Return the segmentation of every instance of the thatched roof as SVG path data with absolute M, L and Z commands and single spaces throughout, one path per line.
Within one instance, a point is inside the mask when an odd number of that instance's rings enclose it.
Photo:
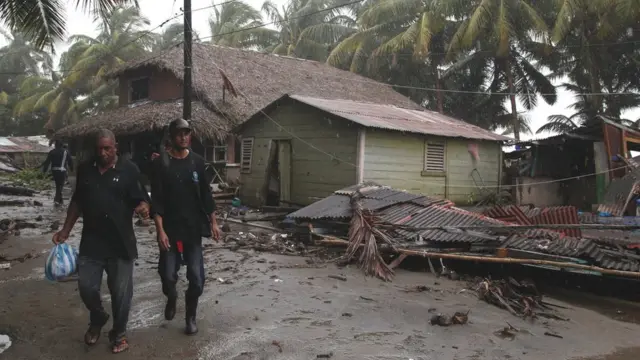
M 135 103 L 128 106 L 121 107 L 89 117 L 77 123 L 68 126 L 56 132 L 56 137 L 66 138 L 87 135 L 99 128 L 106 128 L 119 135 L 127 135 L 147 131 L 160 130 L 173 119 L 182 117 L 182 99 L 164 102 L 149 101 L 140 103 Z M 201 102 L 192 102 L 192 125 L 195 135 L 202 138 L 223 139 L 231 129 L 231 124 L 217 114 L 208 110 Z
M 341 99 L 393 105 L 413 109 L 423 109 L 419 105 L 394 90 L 389 85 L 383 84 L 350 72 L 341 70 L 319 62 L 261 53 L 255 51 L 224 47 L 209 44 L 195 43 L 192 48 L 193 54 L 192 79 L 194 98 L 202 102 L 211 112 L 209 124 L 218 130 L 232 128 L 229 124 L 236 125 L 246 120 L 252 115 L 287 94 L 293 94 L 330 99 Z M 66 137 L 84 135 L 86 130 L 100 126 L 111 128 L 121 134 L 120 128 L 135 132 L 168 123 L 171 119 L 167 115 L 166 109 L 127 109 L 111 111 L 85 120 L 94 125 L 78 124 L 69 126 L 58 131 L 57 135 Z M 183 80 L 183 46 L 177 46 L 158 54 L 127 63 L 108 76 L 114 78 L 134 70 L 150 67 L 168 71 L 174 74 L 179 80 Z M 216 137 L 225 137 L 223 133 L 215 132 Z M 223 102 L 223 90 L 226 79 L 227 83 Z M 213 134 L 204 130 L 200 129 L 203 134 Z M 237 93 L 237 97 L 232 94 L 233 90 Z
M 419 105 L 394 90 L 389 85 L 383 84 L 350 72 L 341 70 L 319 62 L 256 52 L 251 50 L 223 47 L 210 44 L 196 43 L 192 47 L 193 57 L 193 88 L 200 100 L 219 109 L 226 109 L 239 120 L 243 121 L 256 112 L 286 94 L 293 94 L 331 99 L 341 99 L 379 103 L 414 109 L 422 109 Z M 182 81 L 183 75 L 183 50 L 181 45 L 159 55 L 150 55 L 145 59 L 126 64 L 110 76 L 114 77 L 129 71 L 150 66 L 170 71 Z M 224 81 L 221 72 L 225 75 L 235 90 L 239 93 L 237 99 L 226 90 L 224 107 L 222 103 Z

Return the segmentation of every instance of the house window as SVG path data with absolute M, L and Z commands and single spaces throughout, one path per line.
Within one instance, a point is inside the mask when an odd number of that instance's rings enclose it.
M 146 78 L 141 78 L 130 81 L 130 101 L 133 102 L 149 99 L 149 77 L 144 77 Z
M 254 138 L 250 137 L 251 138 L 243 138 L 241 142 L 241 164 L 240 169 L 242 173 L 251 173 L 252 154 L 253 150 Z
M 204 144 L 204 157 L 206 162 L 213 163 L 223 163 L 227 161 L 227 145 L 225 144 L 219 145 L 221 144 L 215 144 L 212 142 L 208 142 Z
M 445 158 L 446 144 L 443 142 L 425 141 L 425 148 L 424 171 L 430 173 L 444 173 L 446 169 L 445 162 Z

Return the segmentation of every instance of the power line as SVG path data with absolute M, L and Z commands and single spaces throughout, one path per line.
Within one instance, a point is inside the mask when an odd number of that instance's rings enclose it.
M 254 112 L 259 112 L 278 127 L 282 131 L 288 134 L 292 137 L 319 152 L 333 159 L 350 166 L 356 168 L 359 166 L 346 160 L 340 158 L 328 152 L 301 138 L 274 119 L 265 112 L 262 107 L 258 106 L 254 103 L 241 91 L 236 89 L 245 100 L 250 105 L 254 108 Z M 526 186 L 542 185 L 555 183 L 578 179 L 605 174 L 630 167 L 626 165 L 617 168 L 586 174 L 553 180 L 538 182 L 527 183 Z M 454 185 L 450 182 L 447 184 L 429 182 L 403 178 L 389 177 L 390 179 L 402 181 L 409 181 L 423 185 L 438 186 L 445 186 L 451 188 L 473 188 L 475 185 Z M 480 188 L 487 189 L 503 189 L 516 188 L 520 185 L 496 185 L 494 186 L 480 186 Z M 224 71 L 225 70 L 220 68 L 216 65 L 220 71 Z M 198 55 L 203 60 L 207 60 Z

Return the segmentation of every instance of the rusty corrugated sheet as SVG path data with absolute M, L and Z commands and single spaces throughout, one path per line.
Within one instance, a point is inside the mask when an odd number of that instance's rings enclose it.
M 523 212 L 521 208 L 517 206 L 511 205 L 503 206 L 497 205 L 492 208 L 485 211 L 484 214 L 490 217 L 501 220 L 507 222 L 514 223 L 522 225 L 531 225 L 533 224 L 529 217 Z
M 496 141 L 510 141 L 510 138 L 503 136 L 459 120 L 428 110 L 422 111 L 406 109 L 386 104 L 358 102 L 349 100 L 333 100 L 294 95 L 289 96 L 296 100 L 319 109 L 354 122 L 364 126 L 405 132 L 425 134 L 449 137 Z
M 50 151 L 50 148 L 46 146 L 40 144 L 38 141 L 32 140 L 26 137 L 0 137 L 0 153 L 15 153 L 24 152 L 47 153 Z
M 609 185 L 604 197 L 603 202 L 598 208 L 598 212 L 603 213 L 608 213 L 615 217 L 623 216 L 627 205 L 633 195 L 640 193 L 640 169 L 635 169 L 624 176 L 624 177 L 612 180 Z
M 535 224 L 579 224 L 578 213 L 576 208 L 572 206 L 558 206 L 556 207 L 549 207 L 542 210 L 540 214 L 531 218 L 531 221 Z M 557 229 L 556 231 L 567 236 L 576 237 L 581 237 L 581 233 L 580 229 Z

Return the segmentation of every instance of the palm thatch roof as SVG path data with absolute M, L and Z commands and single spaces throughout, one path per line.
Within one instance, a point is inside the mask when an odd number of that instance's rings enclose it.
M 378 103 L 419 110 L 423 108 L 398 92 L 388 85 L 314 61 L 262 53 L 255 51 L 224 47 L 211 44 L 195 43 L 192 48 L 193 59 L 192 70 L 192 82 L 194 97 L 213 113 L 210 121 L 231 123 L 237 125 L 286 94 L 294 94 L 329 99 L 340 99 Z M 170 49 L 125 64 L 107 77 L 116 78 L 134 70 L 153 68 L 171 72 L 181 81 L 183 80 L 183 47 L 179 45 Z M 72 125 L 57 132 L 68 136 L 83 135 L 79 132 L 70 129 L 91 128 L 80 125 Z M 110 122 L 117 116 L 112 111 L 95 117 L 91 121 L 110 126 L 99 120 Z M 160 125 L 160 120 L 144 119 L 141 111 L 139 119 L 140 123 Z M 231 129 L 229 125 L 218 124 L 217 129 Z M 153 110 L 153 113 L 160 115 L 161 111 Z M 226 134 L 215 134 L 220 138 Z M 165 125 L 172 119 L 166 118 Z M 117 123 L 128 120 L 123 119 Z
M 91 133 L 99 128 L 106 128 L 119 135 L 128 135 L 148 131 L 161 130 L 170 120 L 182 117 L 182 99 L 164 102 L 148 101 L 121 107 L 92 116 L 84 120 L 61 129 L 56 133 L 56 137 L 67 138 Z M 230 122 L 208 109 L 201 102 L 192 102 L 192 120 L 191 125 L 196 136 L 207 139 L 218 139 L 223 140 L 231 129 Z

